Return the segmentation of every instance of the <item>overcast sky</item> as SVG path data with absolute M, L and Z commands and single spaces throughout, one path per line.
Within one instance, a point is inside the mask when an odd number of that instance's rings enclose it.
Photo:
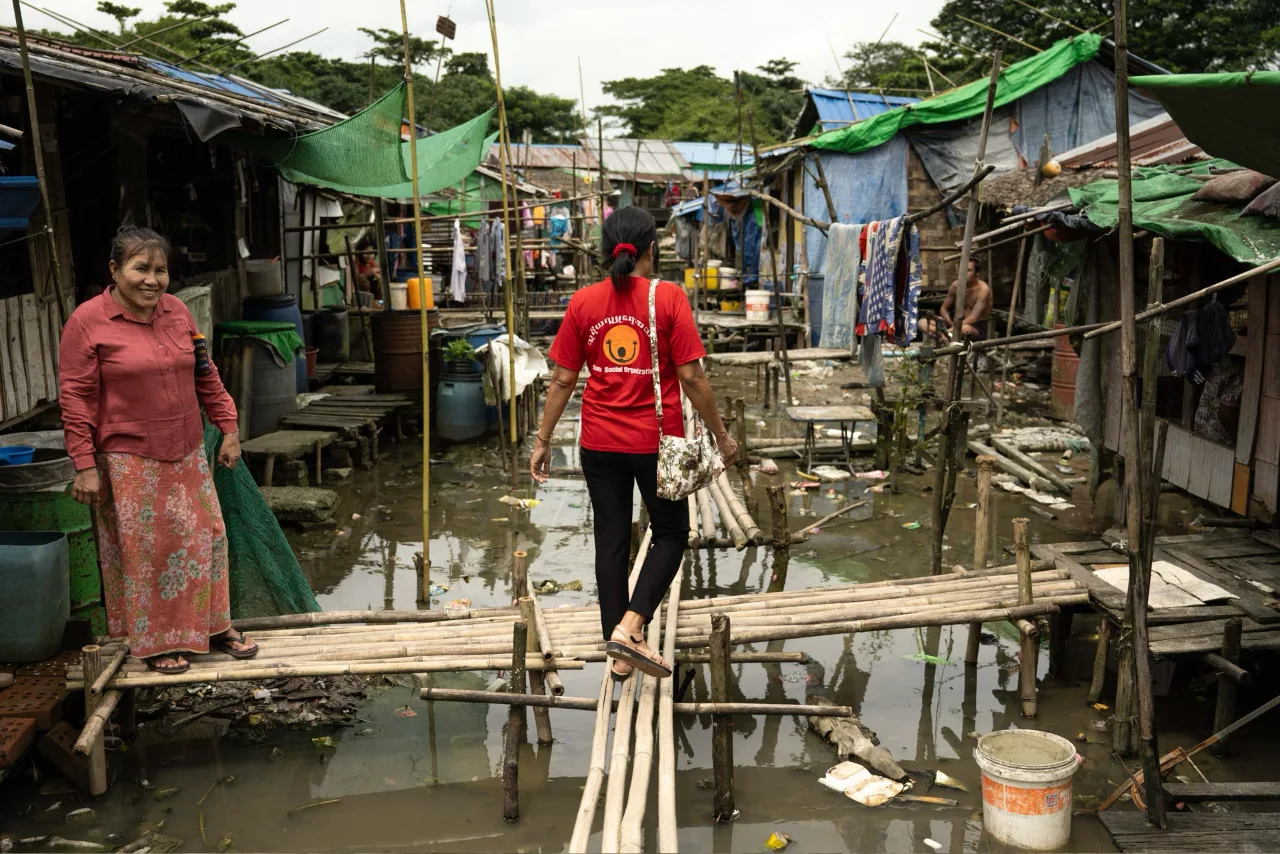
M 588 111 L 603 102 L 601 81 L 630 76 L 650 76 L 667 67 L 713 66 L 721 75 L 730 76 L 735 69 L 751 69 L 771 59 L 784 57 L 798 62 L 797 75 L 815 84 L 836 71 L 831 46 L 841 58 L 852 42 L 875 41 L 898 12 L 887 38 L 915 44 L 924 38 L 916 28 L 926 28 L 944 0 L 791 0 L 737 0 L 733 4 L 712 0 L 549 0 L 496 0 L 503 85 L 523 85 L 577 100 L 579 96 L 578 57 L 581 62 Z M 298 46 L 326 56 L 357 59 L 371 44 L 357 27 L 400 29 L 399 4 L 394 0 L 241 0 L 228 17 L 247 33 L 289 16 L 288 22 L 248 41 L 257 52 L 268 51 L 327 26 L 328 30 Z M 414 35 L 433 39 L 436 15 L 447 13 L 458 23 L 454 51 L 492 51 L 483 0 L 409 1 L 409 26 Z M 96 11 L 97 0 L 32 0 L 34 5 L 52 9 L 102 31 L 114 32 L 114 20 Z M 24 21 L 30 28 L 65 28 L 30 7 L 24 7 Z M 163 11 L 162 0 L 124 0 L 125 5 L 141 6 L 150 18 Z M 6 2 L 0 20 L 13 24 L 12 10 Z

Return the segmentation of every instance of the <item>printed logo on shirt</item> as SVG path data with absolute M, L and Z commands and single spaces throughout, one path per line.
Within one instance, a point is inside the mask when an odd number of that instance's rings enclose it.
M 632 364 L 637 358 L 640 348 L 640 336 L 632 326 L 624 324 L 618 324 L 611 327 L 604 335 L 603 344 L 604 354 L 613 364 L 623 366 Z

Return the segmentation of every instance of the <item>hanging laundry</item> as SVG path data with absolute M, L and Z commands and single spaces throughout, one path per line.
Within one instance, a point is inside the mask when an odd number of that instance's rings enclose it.
M 505 226 L 501 220 L 492 220 L 491 238 L 492 276 L 500 282 L 505 279 L 507 272 L 507 261 L 505 245 Z
M 455 302 L 466 303 L 466 285 L 467 275 L 466 260 L 462 237 L 460 220 L 455 219 L 453 225 L 453 239 L 451 281 L 451 297 Z
M 554 247 L 559 247 L 562 242 L 562 238 L 569 236 L 570 219 L 567 212 L 561 208 L 553 211 L 550 221 L 550 245 Z
M 857 331 L 859 335 L 892 333 L 894 329 L 894 295 L 898 257 L 906 227 L 906 217 L 899 217 L 894 219 L 873 223 L 868 227 L 867 252 L 865 264 L 865 292 L 860 308 L 859 322 Z
M 859 242 L 864 226 L 833 223 L 828 233 L 828 242 L 825 260 L 825 280 L 823 288 L 822 322 L 819 341 L 821 347 L 853 350 L 855 343 L 855 329 L 858 317 L 858 282 L 862 261 Z
M 476 246 L 475 251 L 475 264 L 478 287 L 481 292 L 488 290 L 488 286 L 492 275 L 492 257 L 491 236 L 488 222 L 482 221 L 476 230 L 475 237 Z
M 901 333 L 897 338 L 900 346 L 907 346 L 916 338 L 918 330 L 919 312 L 918 300 L 922 287 L 922 262 L 920 248 L 920 233 L 912 221 L 906 224 L 907 234 L 907 273 L 905 287 L 900 303 L 903 316 L 903 322 L 895 328 Z

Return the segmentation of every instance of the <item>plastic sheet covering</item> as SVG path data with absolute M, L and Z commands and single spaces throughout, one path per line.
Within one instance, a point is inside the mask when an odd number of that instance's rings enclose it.
M 837 213 L 836 220 L 848 224 L 890 219 L 907 214 L 907 139 L 900 136 L 870 151 L 855 155 L 821 152 L 823 167 Z M 820 341 L 824 281 L 828 237 L 818 229 L 805 227 L 807 259 L 809 270 L 811 333 L 817 345 Z M 828 222 L 831 218 L 822 192 L 816 185 L 812 176 L 818 172 L 811 162 L 805 177 L 804 214 L 817 220 Z
M 1036 163 L 1046 132 L 1049 136 L 1052 152 L 1065 152 L 1116 132 L 1114 72 L 1096 59 L 1079 65 L 1046 85 L 1022 97 L 1015 106 L 1016 127 L 1012 135 L 1012 141 L 1028 165 Z M 1130 126 L 1164 113 L 1164 108 L 1157 102 L 1130 89 L 1129 97 Z
M 243 460 L 232 470 L 213 464 L 213 478 L 227 532 L 229 559 L 231 615 L 235 619 L 320 611 L 320 607 L 285 536 Z M 206 455 L 214 462 L 222 442 L 222 435 L 216 426 L 206 422 L 204 436 Z
M 981 117 L 967 121 L 948 125 L 916 128 L 906 134 L 912 147 L 920 158 L 933 183 L 945 195 L 962 186 L 972 178 L 981 131 Z M 997 175 L 1020 169 L 1020 158 L 1009 133 L 1013 111 L 1010 107 L 994 113 L 983 163 L 995 166 Z
M 507 334 L 502 334 L 477 350 L 477 355 L 487 358 L 491 366 L 496 367 L 499 385 L 495 391 L 491 386 L 492 371 L 485 370 L 485 388 L 486 402 L 493 406 L 500 400 L 506 400 L 510 397 L 507 391 L 510 374 L 510 361 Z M 540 376 L 550 370 L 544 356 L 535 346 L 515 336 L 515 394 L 519 395 Z
M 1093 447 L 1102 447 L 1105 423 L 1103 383 L 1105 374 L 1103 365 L 1104 339 L 1096 338 L 1082 341 L 1079 350 L 1080 361 L 1077 368 L 1074 404 L 1074 419 L 1083 429 Z M 1079 320 L 1083 323 L 1099 322 L 1100 318 L 1115 316 L 1107 310 L 1106 303 L 1114 300 L 1116 289 L 1116 262 L 1107 241 L 1092 241 L 1081 269 L 1077 288 L 1073 289 L 1073 297 L 1078 292 L 1082 311 Z
M 981 116 L 985 109 L 988 77 L 984 75 L 977 80 L 921 102 L 885 112 L 846 128 L 821 135 L 810 143 L 812 148 L 855 153 L 874 148 L 888 142 L 906 128 L 915 125 L 948 123 Z M 1061 77 L 1078 65 L 1095 59 L 1103 39 L 1098 34 L 1082 34 L 1058 42 L 1047 49 L 1004 69 L 998 78 L 995 107 L 999 108 L 1013 102 Z
M 1161 166 L 1136 168 L 1132 176 L 1134 229 L 1144 229 L 1169 239 L 1183 241 L 1205 241 L 1242 264 L 1262 264 L 1280 255 L 1280 223 L 1265 217 L 1241 217 L 1243 206 L 1194 201 L 1190 197 L 1205 184 L 1190 174 L 1207 174 L 1211 168 L 1232 168 L 1235 164 L 1219 159 L 1175 167 Z M 1103 228 L 1114 228 L 1118 222 L 1118 182 L 1113 179 L 1103 179 L 1070 191 L 1071 199 L 1094 224 Z
M 1280 178 L 1280 148 L 1274 143 L 1280 131 L 1280 71 L 1257 71 L 1242 73 L 1152 75 L 1131 78 L 1131 85 L 1143 87 L 1163 104 L 1187 138 L 1208 152 L 1272 176 Z
M 401 139 L 401 120 L 405 106 L 405 87 L 401 84 L 360 112 L 328 128 L 290 139 L 245 139 L 246 145 L 272 156 L 283 177 L 292 182 L 326 187 L 355 195 L 385 198 L 412 198 L 409 143 Z M 457 184 L 473 172 L 487 154 L 496 135 L 486 134 L 493 113 L 492 109 L 461 125 L 416 141 L 420 190 L 423 195 Z

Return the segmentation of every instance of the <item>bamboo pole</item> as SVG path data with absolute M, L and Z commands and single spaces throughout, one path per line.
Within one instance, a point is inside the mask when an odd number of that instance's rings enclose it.
M 1218 675 L 1213 732 L 1219 732 L 1235 721 L 1236 711 L 1237 681 L 1227 671 Z M 1227 664 L 1238 666 L 1241 654 L 1242 620 L 1238 616 L 1227 619 L 1224 629 L 1221 656 Z M 1220 739 L 1210 748 L 1212 755 L 1222 758 L 1228 755 L 1230 742 L 1226 739 Z
M 23 21 L 20 0 L 13 0 L 12 4 L 15 20 L 29 116 L 32 149 L 41 199 L 46 217 L 45 233 L 56 295 L 56 303 L 60 320 L 64 320 L 67 314 L 64 301 L 63 278 L 55 228 L 55 211 L 52 205 L 45 165 L 43 144 L 38 109 L 29 57 L 26 32 Z
M 660 680 L 647 674 L 642 677 L 635 720 L 635 740 L 633 752 L 633 770 L 619 833 L 619 850 L 628 854 L 640 854 L 643 850 L 643 825 L 646 812 L 654 748 L 654 716 L 658 682 L 672 682 L 671 678 Z M 649 625 L 647 642 L 652 649 L 659 649 L 662 637 L 662 613 L 659 607 Z
M 981 341 L 952 344 L 937 348 L 929 355 L 920 357 L 922 361 L 940 358 L 960 353 L 978 352 L 998 348 L 1012 347 L 1030 342 L 1041 342 L 1063 337 L 1080 335 L 1099 330 L 1107 325 L 1103 323 L 1093 323 L 1072 327 L 1064 327 L 1017 335 L 1007 338 L 990 339 Z
M 729 507 L 731 515 L 743 531 L 749 544 L 758 545 L 763 541 L 763 534 L 752 514 L 737 497 L 733 490 L 726 472 L 721 474 L 718 479 L 719 488 Z
M 791 270 L 786 270 L 783 278 L 779 279 L 777 267 L 777 250 L 772 231 L 766 214 L 764 226 L 765 244 L 770 256 L 771 273 L 776 301 L 776 311 L 778 346 L 780 352 L 786 392 L 786 400 L 788 407 L 794 403 L 785 317 L 785 305 L 784 296 L 789 290 Z M 754 122 L 752 108 L 748 105 L 747 114 L 753 150 L 754 162 L 760 163 L 759 147 Z M 740 81 L 737 96 L 742 97 Z M 786 220 L 782 219 L 782 225 L 785 231 Z M 788 234 L 789 244 L 792 238 Z M 783 208 L 792 209 L 784 205 Z
M 717 823 L 731 822 L 737 815 L 734 796 L 732 724 L 728 716 L 715 715 L 712 722 L 712 755 L 714 782 L 713 817 Z M 710 675 L 712 703 L 723 704 L 728 701 L 728 688 L 731 672 L 728 658 L 731 630 L 730 618 L 721 612 L 712 616 L 710 647 L 711 656 Z
M 792 538 L 802 537 L 806 537 L 829 522 L 853 510 L 866 505 L 868 502 L 865 500 L 859 500 L 851 503 L 805 527 L 795 534 Z
M 290 629 L 300 627 L 315 627 L 354 624 L 378 624 L 416 622 L 429 623 L 461 621 L 500 616 L 513 618 L 518 612 L 518 608 L 500 607 L 496 608 L 456 611 L 336 611 L 293 614 L 274 617 L 244 618 L 233 621 L 233 626 L 239 631 L 267 632 L 279 629 Z
M 975 515 L 974 554 L 974 570 L 985 570 L 990 549 L 992 471 L 994 460 L 990 456 L 982 455 L 977 458 L 977 505 Z M 981 623 L 971 623 L 969 627 L 964 662 L 966 666 L 975 666 L 978 660 L 981 638 Z
M 123 696 L 123 691 L 109 690 L 103 694 L 100 701 L 94 710 L 88 717 L 74 745 L 74 752 L 91 757 L 95 747 L 103 737 L 106 724 Z
M 121 646 L 114 654 L 111 659 L 101 671 L 87 691 L 92 695 L 97 696 L 101 695 L 106 685 L 120 669 L 128 655 L 128 647 Z
M 716 506 L 722 524 L 733 541 L 736 550 L 741 551 L 746 547 L 749 541 L 747 535 L 738 521 L 735 513 L 731 510 L 718 479 L 711 481 L 708 487 L 709 494 Z
M 639 671 L 635 669 L 624 683 L 620 692 L 614 724 L 612 750 L 609 765 L 602 829 L 601 854 L 615 854 L 619 851 L 621 826 L 627 783 L 627 773 L 631 750 L 631 733 L 635 710 L 635 696 L 639 681 Z
M 1012 337 L 1017 303 L 1025 276 L 1024 263 L 1027 253 L 1027 244 L 1024 239 L 1018 245 L 1018 254 L 1015 269 L 1014 283 L 1009 305 L 1006 329 L 1004 338 Z M 1007 387 L 1009 358 L 1005 357 L 1001 372 L 1000 397 L 997 405 L 996 422 L 995 426 L 998 430 L 1002 424 L 1005 406 L 1008 395 Z
M 1020 692 L 1023 718 L 1035 718 L 1037 713 L 1036 667 L 1038 639 L 1033 635 L 1023 630 L 1021 642 Z M 1019 606 L 1024 607 L 1032 606 L 1034 599 L 1030 565 L 1030 547 L 1027 528 L 1029 520 L 1025 518 L 1014 518 L 1013 522 L 1014 542 L 1019 568 Z
M 485 0 L 494 58 L 496 95 L 498 105 L 500 144 L 499 150 L 500 158 L 502 201 L 502 220 L 504 224 L 504 255 L 508 277 L 504 287 L 504 298 L 507 330 L 509 338 L 509 376 L 510 384 L 508 401 L 509 439 L 513 450 L 518 442 L 516 421 L 515 368 L 515 334 L 513 283 L 511 260 L 511 230 L 513 225 L 508 190 L 508 179 L 510 162 L 509 127 L 501 78 L 497 28 L 493 0 Z M 519 227 L 517 215 L 515 227 Z
M 520 747 L 525 740 L 525 731 L 527 724 L 524 706 L 514 703 L 509 707 L 504 742 L 502 782 L 503 790 L 503 816 L 506 821 L 516 821 L 520 817 L 518 784 Z M 509 692 L 514 700 L 526 694 L 524 661 L 525 661 L 528 635 L 527 624 L 518 620 L 513 627 L 512 640 L 513 652 Z
M 716 540 L 716 526 L 712 510 L 709 490 L 704 487 L 695 494 L 701 525 L 701 538 L 703 542 Z
M 852 708 L 847 706 L 751 702 L 693 702 L 673 704 L 673 714 L 693 716 L 704 715 L 748 715 L 847 718 L 855 717 Z M 429 701 L 456 702 L 495 705 L 518 704 L 576 711 L 598 711 L 600 707 L 598 700 L 587 697 L 552 697 L 533 695 L 514 696 L 509 693 L 462 689 L 423 688 L 420 693 L 421 699 Z
M 532 588 L 528 581 L 527 572 L 527 552 L 523 550 L 513 550 L 512 555 L 512 579 L 513 601 L 518 601 L 521 597 L 526 596 Z
M 429 608 L 431 559 L 430 552 L 430 401 L 428 305 L 428 287 L 423 258 L 423 243 L 415 105 L 406 0 L 400 0 L 407 116 L 409 126 L 411 186 L 417 266 L 420 297 L 420 329 L 423 363 L 422 498 L 422 572 L 420 598 Z
M 999 453 L 992 447 L 975 440 L 969 440 L 967 444 L 968 449 L 976 455 L 992 456 L 994 464 L 1003 471 L 1016 477 L 1023 481 L 1033 488 L 1045 492 L 1055 491 L 1056 487 L 1053 483 L 1026 469 Z
M 583 794 L 569 845 L 570 854 L 584 854 L 589 839 L 602 785 L 607 751 L 610 715 L 598 711 L 594 727 L 589 765 L 583 789 Z M 614 683 L 607 667 L 602 672 L 599 696 L 595 709 L 612 705 Z M 559 697 L 540 698 L 552 705 L 569 708 L 573 698 Z M 529 703 L 537 702 L 539 698 L 532 698 Z M 438 694 L 438 689 L 431 689 L 433 694 Z
M 946 524 L 947 486 L 954 473 L 950 471 L 955 437 L 953 421 L 957 416 L 952 411 L 952 404 L 956 397 L 963 377 L 963 362 L 953 355 L 949 360 L 943 421 L 936 464 L 936 473 L 931 512 L 933 525 L 932 572 L 939 575 L 942 568 L 942 547 Z M 957 277 L 957 289 L 952 337 L 953 343 L 960 343 L 963 338 L 962 326 L 966 310 L 967 268 L 975 229 L 979 200 L 975 183 L 970 194 Z M 982 171 L 1001 65 L 1002 51 L 997 49 L 994 54 L 974 166 L 975 180 Z
M 1072 486 L 1044 465 L 1011 443 L 997 436 L 992 436 L 990 440 L 991 445 L 1002 454 L 1047 481 L 1057 490 L 1068 496 L 1072 494 Z
M 1012 243 L 1025 241 L 1028 238 L 1047 231 L 1055 225 L 1053 223 L 1049 223 L 1002 240 L 974 248 L 983 251 L 989 251 Z M 958 260 L 961 256 L 959 252 L 942 257 L 942 262 L 947 263 Z
M 658 737 L 659 743 L 658 800 L 658 849 L 661 854 L 675 854 L 678 850 L 675 792 L 675 773 L 676 767 L 673 720 L 674 710 L 674 678 L 662 680 L 659 687 Z M 662 654 L 669 661 L 678 661 L 675 646 L 683 577 L 683 568 L 677 573 L 669 590 L 666 617 L 667 622 Z
M 554 741 L 550 723 L 549 716 L 545 709 L 534 708 L 535 727 L 538 744 L 550 744 Z M 545 695 L 549 693 L 544 675 L 538 671 L 528 671 L 529 692 L 536 695 Z M 520 600 L 522 621 L 527 625 L 535 625 L 533 602 L 531 598 L 525 597 Z M 535 654 L 541 651 L 541 644 L 536 631 L 531 639 L 529 652 Z
M 96 797 L 105 794 L 108 786 L 107 777 L 107 762 L 105 754 L 105 740 L 100 727 L 88 750 L 88 777 L 90 794 Z M 104 667 L 101 647 L 97 645 L 87 645 L 82 648 L 81 656 L 83 683 L 89 685 L 95 684 Z M 85 712 L 87 721 L 92 719 L 99 708 L 105 705 L 105 697 L 85 691 Z

